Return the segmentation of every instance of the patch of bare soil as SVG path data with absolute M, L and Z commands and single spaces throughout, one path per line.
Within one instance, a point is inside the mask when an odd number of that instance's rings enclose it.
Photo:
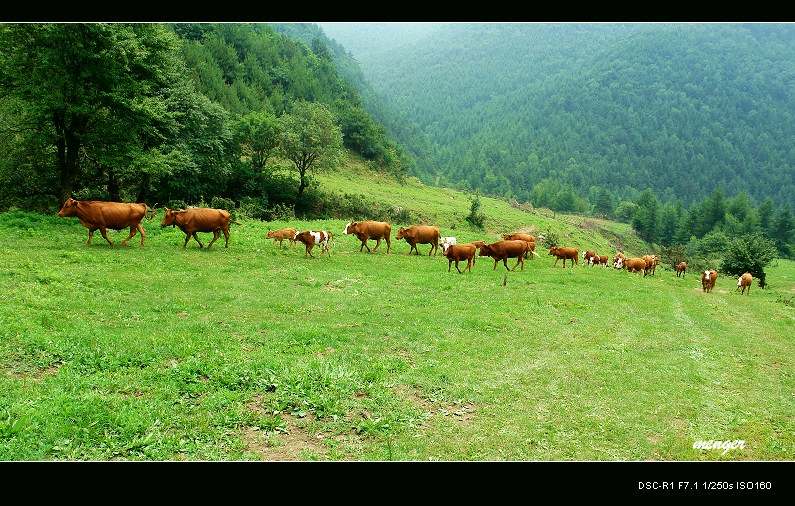
M 5 375 L 18 379 L 31 379 L 35 381 L 41 381 L 45 378 L 57 374 L 62 364 L 61 362 L 56 362 L 44 368 L 37 368 L 32 371 L 7 371 Z
M 264 460 L 275 461 L 290 461 L 307 460 L 308 456 L 315 455 L 324 458 L 329 451 L 322 442 L 327 436 L 323 434 L 312 436 L 306 428 L 306 424 L 315 418 L 310 414 L 303 418 L 296 417 L 282 412 L 281 417 L 285 421 L 286 432 L 274 432 L 264 431 L 254 427 L 244 427 L 242 437 L 247 451 L 260 455 Z M 264 395 L 256 395 L 247 405 L 248 409 L 259 414 L 265 414 L 263 407 Z
M 335 348 L 331 347 L 326 347 L 324 350 L 315 354 L 316 357 L 322 357 L 330 354 L 335 352 L 336 350 Z
M 394 389 L 397 394 L 402 398 L 410 402 L 422 410 L 430 416 L 441 416 L 450 418 L 462 423 L 468 423 L 474 418 L 476 409 L 474 404 L 460 401 L 451 403 L 435 401 L 424 395 L 419 389 L 403 385 L 398 385 Z
M 313 455 L 325 458 L 328 450 L 322 442 L 325 437 L 322 433 L 314 437 L 306 430 L 305 423 L 299 422 L 299 418 L 286 414 L 281 415 L 287 426 L 286 433 L 279 433 L 263 431 L 253 427 L 244 428 L 242 436 L 246 450 L 257 454 L 265 460 L 272 461 L 292 461 L 307 460 L 307 457 Z M 311 415 L 303 419 L 307 420 L 311 418 Z

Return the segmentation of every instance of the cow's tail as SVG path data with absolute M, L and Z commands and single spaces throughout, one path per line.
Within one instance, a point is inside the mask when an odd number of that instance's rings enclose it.
M 153 208 L 148 206 L 146 203 L 142 203 L 145 207 L 145 216 L 147 220 L 151 221 L 155 216 L 157 212 L 157 202 Z

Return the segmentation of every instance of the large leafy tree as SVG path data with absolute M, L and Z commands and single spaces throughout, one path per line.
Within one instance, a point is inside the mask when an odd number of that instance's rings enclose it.
M 164 91 L 177 79 L 176 36 L 160 25 L 66 24 L 27 24 L 0 26 L 0 84 L 4 97 L 13 99 L 24 105 L 31 130 L 46 137 L 54 150 L 58 197 L 63 200 L 75 190 L 86 162 L 91 163 L 108 178 L 108 186 L 112 193 L 118 194 L 116 168 L 135 165 L 136 158 L 147 157 L 178 127 L 174 115 L 168 112 Z
M 296 210 L 298 214 L 301 199 L 309 181 L 309 176 L 312 171 L 331 167 L 340 161 L 343 151 L 342 133 L 337 125 L 331 112 L 323 104 L 299 101 L 294 104 L 291 112 L 280 117 L 280 151 L 283 156 L 291 161 L 299 176 L 299 184 L 296 200 Z

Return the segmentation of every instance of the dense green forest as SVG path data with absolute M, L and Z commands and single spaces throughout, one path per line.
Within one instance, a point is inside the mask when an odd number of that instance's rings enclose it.
M 222 198 L 239 204 L 244 201 L 261 212 L 277 205 L 292 207 L 303 214 L 317 207 L 318 192 L 312 192 L 312 171 L 336 163 L 344 147 L 370 161 L 372 168 L 400 175 L 412 161 L 364 108 L 358 90 L 339 73 L 331 51 L 319 38 L 304 43 L 265 25 L 131 25 L 115 24 L 37 25 L 0 26 L 0 147 L 5 155 L 0 160 L 0 206 L 50 209 L 69 195 L 89 198 L 183 204 Z M 295 169 L 292 175 L 285 175 L 284 166 Z
M 394 47 L 394 32 L 379 51 L 371 47 L 361 58 L 361 65 L 370 84 L 398 111 L 417 125 L 424 135 L 420 143 L 431 141 L 429 156 L 418 160 L 418 175 L 429 182 L 479 190 L 564 210 L 587 210 L 588 195 L 605 188 L 615 201 L 636 199 L 643 190 L 650 187 L 663 202 L 678 200 L 689 207 L 718 186 L 729 196 L 746 191 L 757 203 L 769 196 L 778 204 L 795 204 L 795 58 L 791 50 L 795 41 L 795 28 L 787 25 L 731 25 L 448 24 Z M 379 38 L 365 29 L 355 32 L 346 24 L 322 24 L 332 37 L 342 43 L 378 45 Z M 567 190 L 560 199 L 548 193 L 550 178 L 585 201 L 573 204 Z M 409 134 L 393 132 L 409 149 L 416 141 Z

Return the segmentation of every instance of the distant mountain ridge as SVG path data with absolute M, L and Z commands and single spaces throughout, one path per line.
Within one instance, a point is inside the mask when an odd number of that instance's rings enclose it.
M 678 199 L 689 205 L 719 186 L 729 195 L 745 191 L 758 201 L 768 196 L 781 203 L 795 204 L 795 87 L 795 26 L 722 24 L 694 25 L 643 24 L 450 24 L 407 37 L 413 43 L 395 44 L 396 33 L 389 34 L 383 48 L 372 48 L 360 60 L 366 82 L 399 116 L 417 127 L 398 131 L 383 121 L 409 151 L 426 155 L 418 159 L 416 171 L 423 180 L 529 200 L 534 186 L 547 178 L 556 178 L 585 196 L 596 187 L 608 189 L 616 199 L 634 198 L 648 186 L 664 200 Z M 324 26 L 329 36 L 346 46 L 346 31 Z

